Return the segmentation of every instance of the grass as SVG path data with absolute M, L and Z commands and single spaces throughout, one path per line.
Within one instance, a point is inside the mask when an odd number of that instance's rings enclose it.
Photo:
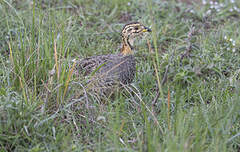
M 165 1 L 110 0 L 90 1 L 72 0 L 52 1 L 48 0 L 38 1 L 12 1 L 2 0 L 0 4 L 0 126 L 0 151 L 151 151 L 217 151 L 236 152 L 240 150 L 240 100 L 239 96 L 240 50 L 239 12 L 240 3 L 226 0 L 220 0 L 216 3 L 197 1 L 190 4 L 185 2 Z M 130 87 L 116 94 L 114 98 L 99 100 L 96 95 L 88 93 L 88 100 L 80 97 L 73 100 L 83 89 L 84 80 L 73 75 L 74 64 L 73 59 L 82 58 L 87 56 L 119 52 L 120 40 L 119 32 L 124 24 L 136 20 L 152 28 L 153 33 L 136 44 L 137 74 L 133 83 Z M 161 95 L 156 98 L 159 89 Z M 161 83 L 163 78 L 167 78 L 165 82 Z

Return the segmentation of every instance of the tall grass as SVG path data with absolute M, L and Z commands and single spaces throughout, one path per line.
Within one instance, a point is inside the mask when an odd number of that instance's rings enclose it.
M 239 151 L 240 118 L 239 113 L 239 58 L 239 15 L 236 11 L 230 12 L 228 8 L 239 6 L 239 2 L 232 3 L 223 1 L 224 7 L 220 12 L 212 10 L 211 14 L 206 13 L 210 8 L 210 4 L 191 4 L 162 1 L 71 1 L 10 1 L 2 0 L 0 4 L 0 120 L 0 151 L 227 151 Z M 147 26 L 152 26 L 152 35 L 136 43 L 137 74 L 133 84 L 124 90 L 120 91 L 112 98 L 103 98 L 99 100 L 98 96 L 87 91 L 83 85 L 86 80 L 73 74 L 77 64 L 71 60 L 99 54 L 117 53 L 121 39 L 119 33 L 125 23 L 137 20 L 142 22 Z M 196 32 L 189 37 L 190 30 L 194 23 Z M 162 82 L 166 77 L 166 82 Z

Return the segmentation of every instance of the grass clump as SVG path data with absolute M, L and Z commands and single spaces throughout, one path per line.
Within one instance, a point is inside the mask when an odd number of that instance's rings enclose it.
M 240 3 L 236 1 L 219 1 L 218 3 L 209 1 L 182 2 L 152 1 L 87 1 L 76 0 L 64 1 L 10 1 L 2 0 L 0 4 L 0 106 L 0 150 L 6 151 L 147 151 L 239 151 L 240 147 L 239 82 L 240 49 L 239 15 L 238 11 Z M 114 98 L 105 98 L 103 103 L 95 95 L 85 92 L 84 97 L 74 98 L 79 92 L 84 92 L 84 79 L 76 77 L 73 72 L 76 64 L 71 60 L 88 56 L 118 52 L 121 38 L 119 33 L 124 24 L 136 20 L 152 27 L 154 34 L 136 44 L 137 70 L 138 72 L 132 86 L 116 94 Z

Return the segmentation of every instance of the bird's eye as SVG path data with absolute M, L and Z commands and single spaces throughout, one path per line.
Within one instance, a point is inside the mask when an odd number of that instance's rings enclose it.
M 139 30 L 139 27 L 136 27 L 133 29 L 138 30 Z

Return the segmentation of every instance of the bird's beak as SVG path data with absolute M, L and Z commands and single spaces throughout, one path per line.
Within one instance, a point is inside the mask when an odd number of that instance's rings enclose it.
M 141 31 L 144 32 L 151 32 L 153 31 L 149 28 L 147 27 L 143 27 L 145 28 Z

